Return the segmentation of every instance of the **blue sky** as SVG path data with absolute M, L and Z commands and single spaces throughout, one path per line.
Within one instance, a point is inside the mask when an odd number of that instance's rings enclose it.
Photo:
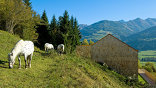
M 149 18 L 156 18 L 156 0 L 31 0 L 33 9 L 38 13 L 41 15 L 45 9 L 49 20 L 50 22 L 54 14 L 58 19 L 58 17 L 63 15 L 64 11 L 66 10 L 68 11 L 70 16 L 72 16 L 76 17 L 80 25 L 81 24 L 87 24 L 89 25 L 98 21 L 105 20 L 114 20 L 112 21 L 124 20 L 129 21 L 127 20 L 132 20 L 139 17 L 140 18 L 144 19 Z

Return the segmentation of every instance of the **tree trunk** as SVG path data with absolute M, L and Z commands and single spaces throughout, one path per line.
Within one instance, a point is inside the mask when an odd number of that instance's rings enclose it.
M 7 31 L 12 34 L 14 34 L 13 28 L 14 30 L 14 25 L 12 21 L 6 21 L 6 31 Z

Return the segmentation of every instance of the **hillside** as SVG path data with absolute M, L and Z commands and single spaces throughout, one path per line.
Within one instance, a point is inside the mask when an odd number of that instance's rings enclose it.
M 94 88 L 92 87 L 99 88 L 97 87 L 104 88 L 126 88 L 130 87 L 126 85 L 123 81 L 124 81 L 124 77 L 120 75 L 113 71 L 108 70 L 107 68 L 98 64 L 94 62 L 89 59 L 80 57 L 70 54 L 71 55 L 66 55 L 58 56 L 56 52 L 51 52 L 51 54 L 45 54 L 45 52 L 36 48 L 35 49 L 34 55 L 32 61 L 32 68 L 24 69 L 24 60 L 23 56 L 21 59 L 22 64 L 22 68 L 18 70 L 18 61 L 16 57 L 16 62 L 13 69 L 9 69 L 8 66 L 7 56 L 8 54 L 16 43 L 16 42 L 21 39 L 16 36 L 11 35 L 5 32 L 0 30 L 0 81 L 0 87 L 16 87 L 20 88 L 25 87 L 68 87 L 89 88 Z
M 139 18 L 136 19 L 128 21 L 121 20 L 119 21 L 113 21 L 105 20 L 97 22 L 84 28 L 80 30 L 82 34 L 82 40 L 86 38 L 87 39 L 91 39 L 95 41 L 99 40 L 100 39 L 106 35 L 110 33 L 111 34 L 112 34 L 118 38 L 124 40 L 126 37 L 138 32 L 142 31 L 153 26 L 156 26 L 156 19 L 154 18 L 149 18 L 144 20 Z
M 124 25 L 120 22 L 118 21 L 113 21 L 103 20 L 105 21 L 101 21 L 93 24 L 84 28 L 85 29 L 80 30 L 82 34 L 82 39 L 86 38 L 87 39 L 91 39 L 95 41 L 100 39 L 106 35 L 107 34 L 112 34 L 117 37 L 119 38 L 123 38 L 123 37 L 128 35 L 133 33 L 132 32 L 131 30 L 130 30 Z
M 156 26 L 149 28 L 145 30 L 132 35 L 127 37 L 125 41 L 127 43 L 131 46 L 139 50 L 156 50 Z

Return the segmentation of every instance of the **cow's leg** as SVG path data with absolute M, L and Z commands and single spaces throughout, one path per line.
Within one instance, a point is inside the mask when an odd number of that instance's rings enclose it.
M 47 54 L 49 50 L 50 49 L 47 49 Z
M 31 68 L 31 62 L 33 54 L 33 52 L 29 57 L 29 68 Z
M 29 68 L 30 58 L 30 54 L 27 58 L 28 66 Z
M 24 54 L 25 60 L 25 67 L 27 70 L 27 57 L 29 56 L 25 55 Z
M 60 55 L 60 51 L 58 51 L 58 55 Z
M 61 50 L 59 53 L 61 57 Z
M 45 54 L 47 52 L 47 48 L 45 48 Z
M 19 70 L 21 67 L 21 63 L 20 54 L 18 57 L 19 65 Z

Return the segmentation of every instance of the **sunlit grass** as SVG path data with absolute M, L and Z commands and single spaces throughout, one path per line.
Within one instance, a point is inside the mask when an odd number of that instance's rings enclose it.
M 138 77 L 139 82 L 141 82 L 143 84 L 147 83 L 146 82 L 139 74 Z
M 8 63 L 7 56 L 18 40 L 21 40 L 18 37 L 2 31 L 0 31 L 0 82 L 0 87 L 4 88 L 13 87 L 19 88 L 40 87 L 54 87 L 58 88 L 67 87 L 90 88 L 94 88 L 92 87 L 99 88 L 126 88 L 130 86 L 125 85 L 125 83 L 119 79 L 117 75 L 120 75 L 118 74 L 113 72 L 96 63 L 88 58 L 84 58 L 77 56 L 74 54 L 65 55 L 59 56 L 55 51 L 48 54 L 47 54 L 43 51 L 35 47 L 35 51 L 32 60 L 32 68 L 25 69 L 24 66 L 25 65 L 23 56 L 21 59 L 22 64 L 22 68 L 18 70 L 18 62 L 17 58 L 13 69 L 9 69 L 8 67 Z

